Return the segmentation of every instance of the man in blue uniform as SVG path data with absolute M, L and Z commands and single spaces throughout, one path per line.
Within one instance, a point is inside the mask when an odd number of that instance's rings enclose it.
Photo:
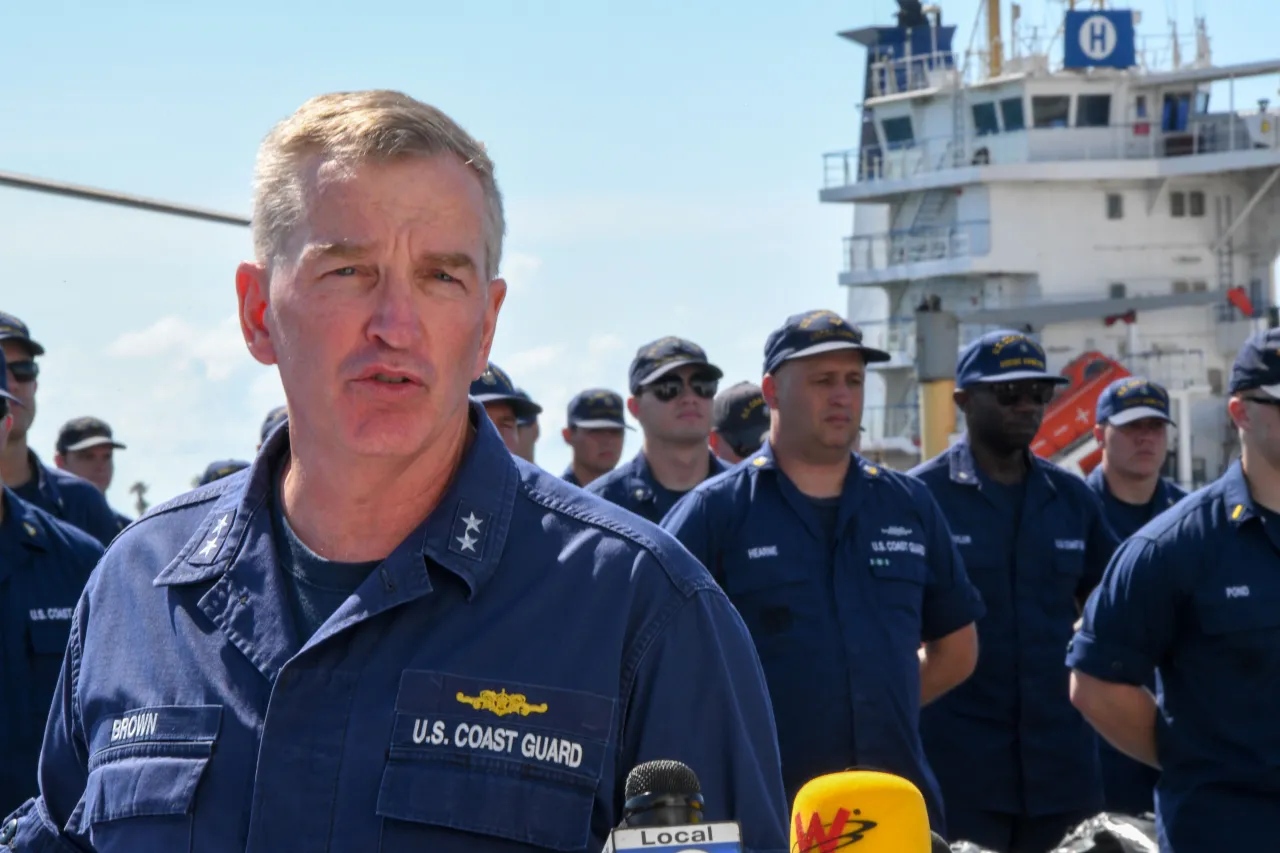
M 623 447 L 624 431 L 631 428 L 624 421 L 622 396 L 609 390 L 596 388 L 582 391 L 570 401 L 567 411 L 567 424 L 562 433 L 563 440 L 573 449 L 573 459 L 561 477 L 567 482 L 580 487 L 585 487 L 617 466 Z
M 978 654 L 974 621 L 983 612 L 980 597 L 969 581 L 938 507 L 920 482 L 863 461 L 851 451 L 862 413 L 866 363 L 888 359 L 886 354 L 863 345 L 860 332 L 831 311 L 816 311 L 791 317 L 767 341 L 762 388 L 771 413 L 771 435 L 757 454 L 725 475 L 697 487 L 678 503 L 662 524 L 711 570 L 747 623 L 764 665 L 777 723 L 784 781 L 790 796 L 813 777 L 855 765 L 883 769 L 910 779 L 925 795 L 933 829 L 944 834 L 941 802 L 917 733 L 919 710 L 970 675 Z
M 228 459 L 211 462 L 196 480 L 195 487 L 204 486 L 250 467 L 250 463 L 246 461 L 233 459 Z
M 37 767 L 39 748 L 65 651 L 74 606 L 87 579 L 103 550 L 91 537 L 21 500 L 10 490 L 0 485 L 0 733 L 0 814 L 7 814 L 37 792 Z M 8 391 L 3 357 L 0 353 L 0 445 L 4 442 L 14 420 L 12 411 L 22 404 Z
M 685 761 L 701 779 L 708 819 L 740 819 L 745 849 L 784 851 L 786 810 L 764 677 L 744 624 L 709 575 L 670 536 L 512 456 L 467 387 L 484 371 L 506 285 L 498 277 L 504 218 L 492 164 L 483 147 L 443 113 L 397 92 L 338 93 L 311 100 L 267 135 L 258 158 L 253 222 L 256 262 L 241 265 L 236 283 L 243 334 L 255 359 L 278 366 L 289 407 L 288 428 L 274 431 L 251 468 L 154 508 L 113 543 L 78 606 L 41 757 L 41 797 L 0 823 L 0 841 L 23 851 L 77 846 L 112 851 L 578 851 L 598 849 L 621 816 L 625 778 L 635 764 L 662 757 Z
M 63 425 L 57 436 L 54 462 L 57 468 L 89 481 L 105 496 L 114 478 L 114 454 L 116 450 L 126 449 L 126 445 L 114 439 L 113 431 L 108 423 L 96 417 L 85 416 L 72 419 Z M 121 530 L 133 520 L 112 509 Z
M 679 498 L 701 482 L 722 472 L 728 467 L 709 450 L 710 410 L 723 371 L 709 362 L 703 348 L 692 342 L 676 337 L 666 337 L 640 347 L 629 368 L 631 397 L 627 403 L 629 411 L 642 426 L 643 447 L 632 460 L 590 483 L 588 490 L 650 521 L 658 524 Z
M 542 409 L 527 392 L 520 388 L 515 388 L 516 395 L 525 402 L 537 408 L 536 412 L 530 411 L 517 419 L 519 450 L 515 454 L 528 462 L 535 462 L 536 444 L 540 437 L 540 427 L 538 417 Z
M 956 402 L 965 414 L 966 436 L 943 454 L 912 470 L 939 502 L 971 578 L 981 592 L 988 612 L 977 624 L 982 653 L 974 677 L 921 714 L 921 731 L 927 754 L 942 786 L 951 838 L 969 840 L 1001 853 L 1041 853 L 1057 844 L 1070 828 L 1102 807 L 1102 794 L 1095 735 L 1069 702 L 1067 673 L 1061 668 L 1061 651 L 1070 638 L 1080 605 L 1099 580 L 1116 543 L 1098 500 L 1081 479 L 1029 453 L 1054 387 L 1066 380 L 1047 372 L 1043 348 L 1021 333 L 997 330 L 967 346 L 958 360 Z
M 1162 853 L 1274 849 L 1280 810 L 1280 619 L 1280 376 L 1280 328 L 1253 335 L 1242 347 L 1232 369 L 1228 410 L 1241 438 L 1241 456 L 1219 480 L 1181 500 L 1131 537 L 1116 554 L 1100 586 L 1088 602 L 1082 626 L 1070 646 L 1067 662 L 1072 669 L 1072 699 L 1101 735 L 1124 753 L 1162 771 L 1154 797 Z M 1144 687 L 1158 673 L 1162 690 L 1156 698 Z
M 1171 423 L 1168 392 L 1158 384 L 1141 377 L 1129 377 L 1114 381 L 1098 399 L 1094 434 L 1103 452 L 1102 461 L 1085 480 L 1101 501 L 1110 526 L 1121 540 L 1127 539 L 1150 520 L 1178 502 L 1187 492 L 1160 475 L 1168 453 L 1168 434 Z M 1102 740 L 1099 745 L 1106 811 L 1137 815 L 1154 811 L 1154 788 L 1159 776 L 1158 771 L 1126 756 Z M 1153 692 L 1157 690 L 1154 678 L 1146 686 Z
M 34 358 L 44 353 L 44 348 L 32 338 L 26 324 L 11 315 L 0 312 L 0 348 L 8 363 L 7 383 L 10 391 L 22 404 L 15 407 L 13 426 L 7 441 L 0 449 L 0 479 L 21 498 L 89 534 L 107 546 L 122 527 L 101 492 L 92 484 L 74 475 L 44 465 L 28 444 L 29 432 L 35 417 L 39 367 Z
M 733 465 L 756 452 L 762 444 L 770 428 L 770 415 L 760 387 L 744 380 L 718 393 L 713 403 L 710 445 L 714 453 L 728 465 Z
M 519 394 L 508 374 L 495 364 L 489 363 L 483 373 L 471 383 L 469 391 L 471 398 L 482 404 L 484 410 L 497 429 L 509 451 L 518 456 L 521 450 L 519 421 L 541 413 L 541 407 Z

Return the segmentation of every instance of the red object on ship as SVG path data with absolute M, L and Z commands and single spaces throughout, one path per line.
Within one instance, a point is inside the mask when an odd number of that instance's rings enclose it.
M 1070 384 L 1062 387 L 1046 408 L 1043 422 L 1031 446 L 1032 453 L 1050 460 L 1068 450 L 1092 434 L 1098 397 L 1106 387 L 1116 380 L 1130 375 L 1129 371 L 1119 363 L 1097 351 L 1088 351 L 1070 362 L 1062 371 L 1062 375 L 1070 379 Z M 1086 473 L 1096 465 L 1101 455 L 1100 449 L 1081 462 L 1081 467 Z

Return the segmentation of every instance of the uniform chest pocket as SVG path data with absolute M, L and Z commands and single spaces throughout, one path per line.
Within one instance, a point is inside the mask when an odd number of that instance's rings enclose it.
M 1233 599 L 1205 601 L 1197 601 L 1195 607 L 1203 632 L 1217 648 L 1215 658 L 1223 664 L 1232 666 L 1242 674 L 1266 674 L 1271 677 L 1280 666 L 1280 595 L 1247 595 L 1247 587 L 1232 589 L 1238 597 Z
M 421 850 L 448 842 L 455 833 L 469 833 L 510 842 L 512 851 L 528 846 L 567 851 L 588 848 L 591 819 L 602 774 L 611 765 L 614 700 L 593 694 L 497 679 L 490 681 L 437 672 L 410 670 L 402 675 L 388 759 L 378 794 L 377 813 L 382 819 L 381 851 Z
M 875 592 L 880 603 L 894 610 L 905 612 L 914 618 L 918 624 L 923 604 L 923 591 L 928 578 L 928 568 L 923 557 L 908 553 L 889 556 L 875 555 L 870 559 L 870 572 L 875 581 Z
M 47 718 L 51 699 L 57 682 L 69 637 L 70 619 L 32 621 L 28 625 L 29 658 L 31 670 L 29 683 L 32 720 L 36 723 L 39 730 L 43 731 L 43 721 Z
M 97 722 L 90 737 L 89 771 L 83 796 L 67 831 L 87 837 L 99 852 L 146 850 L 184 851 L 192 849 L 193 806 L 198 787 L 212 754 L 220 726 L 222 706 L 157 706 L 132 710 Z

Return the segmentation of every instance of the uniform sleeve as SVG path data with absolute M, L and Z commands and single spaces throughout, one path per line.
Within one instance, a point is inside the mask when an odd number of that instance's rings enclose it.
M 1138 686 L 1148 683 L 1154 670 L 1174 641 L 1176 630 L 1176 615 L 1183 597 L 1178 561 L 1161 554 L 1158 544 L 1144 538 L 1136 537 L 1127 540 L 1117 552 L 1104 577 L 1087 602 L 1081 627 L 1069 645 L 1066 665 L 1101 680 Z
M 1106 520 L 1104 510 L 1100 500 L 1092 490 L 1086 488 L 1082 490 L 1090 502 L 1090 520 L 1086 541 L 1084 570 L 1077 592 L 1078 600 L 1085 601 L 1102 580 L 1104 572 L 1120 544 L 1120 540 Z
M 714 536 L 706 499 L 702 492 L 693 491 L 680 498 L 663 519 L 660 526 L 678 540 L 712 575 L 718 583 L 724 583 L 718 558 L 718 545 Z
M 0 822 L 3 826 L 16 819 L 16 833 L 10 843 L 12 849 L 37 853 L 90 850 L 87 840 L 73 838 L 62 833 L 84 793 L 87 782 L 88 749 L 75 696 L 78 679 L 88 597 L 83 595 L 73 617 L 71 633 L 46 727 L 38 769 L 40 795 L 24 804 L 14 814 Z
M 101 494 L 94 487 L 91 493 L 87 492 L 85 497 L 86 505 L 86 523 L 85 530 L 102 544 L 104 548 L 108 547 L 122 528 L 114 512 Z
M 655 759 L 674 759 L 686 763 L 700 778 L 707 820 L 737 820 L 741 826 L 744 849 L 757 852 L 786 850 L 789 807 L 785 797 L 775 725 L 764 677 L 752 640 L 737 612 L 718 589 L 706 588 L 684 600 L 640 658 L 631 687 L 623 728 L 619 772 L 624 775 L 638 764 Z M 625 789 L 621 778 L 616 790 Z
M 928 536 L 929 574 L 924 594 L 922 620 L 922 641 L 929 642 L 942 638 L 976 621 L 984 615 L 985 607 L 979 592 L 970 580 L 941 509 L 930 492 L 922 487 L 916 490 L 916 499 L 921 503 Z

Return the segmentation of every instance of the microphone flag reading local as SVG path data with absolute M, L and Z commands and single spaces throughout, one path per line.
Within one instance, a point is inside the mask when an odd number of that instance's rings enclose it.
M 821 776 L 806 783 L 795 796 L 790 829 L 790 853 L 833 853 L 855 843 L 857 853 L 930 853 L 935 849 L 924 800 L 919 790 L 908 780 L 883 772 L 860 770 L 851 770 Z
M 693 770 L 679 761 L 657 759 L 634 767 L 626 780 L 623 819 L 606 841 L 602 853 L 635 850 L 651 851 L 655 853 L 742 853 L 740 829 L 736 822 L 705 822 L 699 781 Z

